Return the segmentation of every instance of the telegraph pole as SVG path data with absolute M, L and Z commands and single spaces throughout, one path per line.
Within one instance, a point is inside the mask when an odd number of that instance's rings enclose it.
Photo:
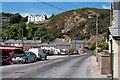
M 23 28 L 22 30 L 22 47 L 24 50 L 24 40 L 23 39 L 24 37 L 23 32 Z
M 96 13 L 96 53 L 97 55 L 97 51 L 98 39 L 98 13 Z

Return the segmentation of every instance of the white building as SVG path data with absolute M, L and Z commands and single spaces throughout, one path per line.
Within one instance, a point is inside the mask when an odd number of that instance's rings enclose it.
M 118 58 L 120 55 L 120 18 L 119 13 L 120 15 L 119 9 L 120 11 L 120 0 L 116 1 L 118 2 L 115 1 L 113 4 L 113 19 L 112 24 L 109 28 L 109 42 L 108 40 L 109 46 L 109 53 L 113 53 L 112 56 L 113 54 L 112 59 L 113 57 L 112 61 L 113 59 L 112 63 L 113 61 L 113 68 L 112 66 L 113 70 L 113 77 L 116 78 L 120 77 L 120 74 L 118 74 L 118 70 L 119 72 L 118 67 L 118 59 L 120 58 Z
M 29 15 L 28 18 L 28 22 L 27 23 L 33 22 L 34 23 L 35 23 L 46 20 L 47 19 L 47 15 L 45 14 L 41 14 L 43 15 L 36 14 L 38 15 Z

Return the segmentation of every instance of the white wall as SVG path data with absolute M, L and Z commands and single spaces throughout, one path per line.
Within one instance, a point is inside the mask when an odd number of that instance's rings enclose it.
M 118 52 L 120 55 L 120 40 L 118 40 L 112 39 L 114 38 L 110 35 L 109 37 L 111 41 L 112 40 L 113 45 L 112 49 L 113 47 L 114 59 L 114 63 L 113 61 L 114 64 L 113 65 L 114 69 L 113 67 L 114 78 L 118 78 Z M 111 51 L 111 46 L 109 41 L 109 54 Z

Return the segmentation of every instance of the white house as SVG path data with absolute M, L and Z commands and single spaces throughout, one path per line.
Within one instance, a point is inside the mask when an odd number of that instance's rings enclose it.
M 27 23 L 33 22 L 34 23 L 35 23 L 46 20 L 47 19 L 47 15 L 45 14 L 41 14 L 43 15 L 36 14 L 38 15 L 29 15 L 28 18 L 28 22 Z
M 113 62 L 113 76 L 114 78 L 118 78 L 118 70 L 119 72 L 118 67 L 118 56 L 120 56 L 120 15 L 119 17 L 120 11 L 119 13 L 120 7 L 120 0 L 117 1 L 119 2 L 114 2 L 113 6 L 114 4 L 113 8 L 114 6 L 113 11 L 113 20 L 112 24 L 109 28 L 109 42 L 108 40 L 109 46 L 109 53 L 113 53 L 114 56 L 112 57 L 113 59 L 112 58 Z

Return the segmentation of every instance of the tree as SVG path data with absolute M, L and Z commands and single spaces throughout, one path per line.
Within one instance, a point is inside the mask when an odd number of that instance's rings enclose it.
M 55 18 L 55 14 L 53 13 L 50 18 L 51 20 L 54 16 Z
M 10 17 L 10 23 L 19 23 L 21 21 L 22 17 L 19 13 L 16 13 Z
M 28 16 L 26 17 L 22 17 L 21 22 L 27 22 L 27 20 Z
M 40 38 L 44 39 L 46 34 L 46 28 L 43 27 L 45 26 L 39 26 L 36 32 L 35 33 L 35 37 L 36 35 L 37 39 L 41 39 Z
M 82 28 L 85 26 L 85 22 L 83 21 L 79 23 L 79 27 Z

